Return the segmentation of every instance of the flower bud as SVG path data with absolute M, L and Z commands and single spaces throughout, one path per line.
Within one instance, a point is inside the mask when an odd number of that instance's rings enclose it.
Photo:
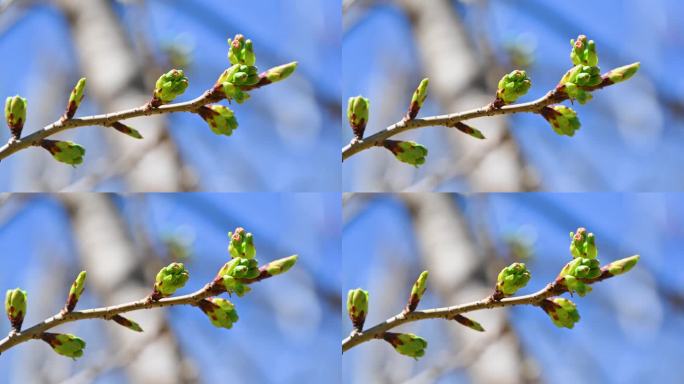
M 415 119 L 415 118 L 422 107 L 425 100 L 427 96 L 427 89 L 429 82 L 429 78 L 424 78 L 419 84 L 412 96 L 411 102 L 407 114 L 407 120 L 411 120 Z
M 253 50 L 252 41 L 250 40 L 245 40 L 244 36 L 240 34 L 236 34 L 232 40 L 228 40 L 229 45 L 228 58 L 231 64 L 241 64 L 253 66 L 256 61 L 256 57 Z
M 580 316 L 576 308 L 576 305 L 570 300 L 563 298 L 554 298 L 552 299 L 547 299 L 541 302 L 540 306 L 550 317 L 553 323 L 558 327 L 572 329 L 576 323 L 580 320 Z
M 77 165 L 82 164 L 86 150 L 82 146 L 71 141 L 59 141 L 44 139 L 40 142 L 40 146 L 50 152 L 54 159 L 60 162 L 72 165 Z
M 251 291 L 251 288 L 247 285 L 241 282 L 240 278 L 236 278 L 229 275 L 222 275 L 222 281 L 224 288 L 228 294 L 235 293 L 239 297 L 243 297 L 247 293 Z
M 427 345 L 427 341 L 421 337 L 411 333 L 395 333 L 387 332 L 383 334 L 383 339 L 392 345 L 398 353 L 417 359 L 424 356 Z
M 143 330 L 139 325 L 139 324 L 134 321 L 124 317 L 120 315 L 115 315 L 110 319 L 112 320 L 118 324 L 123 326 L 133 331 L 138 332 L 143 332 Z
M 11 133 L 12 138 L 16 140 L 20 138 L 23 127 L 26 120 L 27 104 L 27 100 L 18 95 L 6 98 L 5 113 L 6 121 Z
M 615 261 L 614 261 L 602 268 L 608 271 L 612 276 L 616 276 L 625 273 L 629 271 L 636 265 L 639 260 L 640 256 L 639 255 L 635 255 Z
M 520 97 L 525 95 L 531 86 L 531 81 L 524 70 L 514 70 L 501 78 L 498 84 L 497 95 L 497 99 L 501 100 L 505 104 L 509 104 L 516 101 Z
M 637 72 L 640 67 L 640 63 L 636 62 L 631 64 L 613 69 L 608 72 L 604 77 L 608 79 L 613 84 L 621 82 L 627 80 L 633 76 Z
M 82 339 L 72 334 L 65 334 L 47 333 L 48 332 L 41 334 L 41 339 L 50 345 L 56 353 L 74 359 L 80 358 L 83 354 L 86 344 Z
M 588 233 L 586 228 L 581 227 L 575 232 L 570 233 L 571 240 L 570 251 L 574 259 L 580 257 L 594 259 L 598 256 L 598 251 L 595 242 L 595 237 L 593 233 Z
M 274 67 L 269 69 L 265 72 L 260 75 L 262 79 L 259 83 L 263 85 L 269 84 L 281 81 L 289 77 L 297 68 L 298 62 L 294 61 L 289 63 Z
M 222 105 L 216 105 L 204 106 L 200 107 L 197 113 L 207 122 L 212 132 L 218 135 L 222 135 L 231 136 L 234 130 L 238 128 L 238 123 L 233 111 L 229 108 Z
M 156 83 L 153 98 L 152 106 L 156 107 L 162 104 L 168 103 L 174 100 L 175 98 L 184 93 L 189 84 L 188 80 L 185 76 L 183 70 L 174 69 L 160 76 Z
M 348 291 L 347 306 L 348 314 L 355 329 L 362 331 L 368 311 L 369 296 L 368 292 L 360 288 L 356 288 Z
M 230 239 L 228 250 L 232 258 L 233 257 L 240 257 L 250 259 L 254 258 L 256 254 L 256 250 L 253 241 L 253 236 L 251 233 L 247 233 L 244 229 L 245 228 L 237 227 L 234 233 L 229 231 L 228 235 Z
M 574 136 L 576 130 L 580 129 L 580 122 L 575 111 L 562 105 L 556 105 L 549 107 L 544 107 L 541 111 L 542 116 L 549 122 L 556 133 L 560 135 Z
M 484 332 L 485 330 L 481 325 L 481 324 L 471 319 L 459 314 L 457 314 L 450 318 L 456 321 L 461 324 L 476 331 L 480 332 Z
M 360 96 L 350 97 L 348 100 L 348 106 L 347 113 L 348 121 L 356 138 L 362 140 L 369 117 L 369 99 Z
M 514 263 L 502 269 L 498 275 L 497 280 L 496 291 L 499 292 L 505 296 L 509 296 L 515 294 L 520 289 L 526 286 L 532 276 L 524 263 Z
M 122 123 L 117 121 L 117 122 L 112 123 L 110 126 L 117 131 L 136 139 L 142 139 L 143 137 L 140 133 L 140 132 L 133 128 Z
M 66 119 L 70 119 L 74 116 L 82 101 L 84 96 L 84 90 L 86 83 L 86 78 L 81 78 L 72 90 L 70 94 L 65 114 Z
M 250 95 L 246 92 L 242 90 L 242 88 L 231 83 L 227 82 L 223 82 L 221 88 L 226 99 L 230 101 L 235 100 L 238 104 L 242 104 L 245 101 L 250 98 Z
M 219 78 L 217 82 L 222 84 L 227 82 L 239 87 L 244 87 L 253 85 L 259 82 L 259 76 L 257 72 L 257 68 L 254 66 L 239 64 L 235 64 L 224 71 Z
M 294 266 L 297 261 L 298 257 L 297 255 L 293 255 L 288 257 L 279 259 L 271 262 L 260 268 L 260 270 L 264 270 L 269 276 L 273 276 L 281 274 L 286 272 Z
M 16 288 L 12 290 L 6 290 L 5 311 L 13 329 L 18 332 L 20 331 L 26 313 L 27 299 L 27 293 L 19 288 Z
M 419 276 L 413 285 L 409 299 L 405 311 L 406 313 L 415 311 L 426 289 L 426 283 L 428 276 L 428 271 L 423 271 Z
M 598 65 L 598 58 L 594 41 L 592 40 L 587 40 L 586 35 L 579 35 L 577 40 L 571 39 L 570 43 L 572 47 L 570 57 L 574 65 L 578 65 L 580 64 L 590 66 L 594 66 Z
M 207 315 L 214 326 L 221 328 L 231 329 L 234 323 L 238 321 L 239 318 L 234 306 L 230 301 L 220 298 L 213 297 L 203 300 L 198 303 L 199 308 Z
M 485 139 L 485 137 L 480 130 L 474 128 L 462 122 L 458 121 L 458 122 L 448 125 L 450 127 L 456 128 L 457 130 L 470 136 L 477 139 Z
M 189 278 L 189 275 L 185 268 L 183 263 L 172 263 L 161 269 L 156 276 L 153 295 L 152 296 L 153 300 L 157 300 L 160 298 L 172 295 L 178 289 L 182 288 Z
M 74 309 L 84 289 L 86 278 L 86 271 L 81 271 L 72 284 L 69 293 L 67 301 L 65 307 L 65 312 L 72 312 Z
M 257 260 L 255 259 L 250 259 L 239 257 L 235 257 L 225 264 L 219 271 L 217 276 L 223 276 L 227 275 L 239 279 L 252 279 L 257 277 L 260 273 Z
M 587 87 L 592 87 L 601 83 L 602 79 L 599 68 L 594 66 L 595 67 L 580 65 L 576 65 L 576 66 L 567 71 L 561 80 L 559 84 L 563 86 L 566 93 L 571 100 L 577 100 L 580 104 L 584 104 L 593 98 Z
M 559 278 L 563 279 L 565 285 L 571 293 L 576 292 L 583 297 L 593 289 L 585 281 L 596 278 L 602 273 L 597 259 L 593 259 L 581 257 L 577 257 L 565 265 L 559 274 Z
M 425 157 L 427 156 L 428 152 L 427 148 L 420 144 L 413 141 L 404 141 L 386 140 L 382 143 L 384 147 L 392 152 L 399 161 L 409 164 L 417 167 L 425 163 Z

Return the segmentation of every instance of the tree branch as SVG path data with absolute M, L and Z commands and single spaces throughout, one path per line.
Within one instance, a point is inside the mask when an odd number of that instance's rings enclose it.
M 540 113 L 545 107 L 570 99 L 564 85 L 560 85 L 542 97 L 530 102 L 506 105 L 497 108 L 491 104 L 476 109 L 444 115 L 437 115 L 423 118 L 409 119 L 404 119 L 374 134 L 363 139 L 354 139 L 342 149 L 342 161 L 364 150 L 374 147 L 382 147 L 385 140 L 404 132 L 415 129 L 434 126 L 454 127 L 460 122 L 481 117 L 504 115 L 519 113 Z M 602 81 L 597 85 L 585 88 L 586 92 L 596 90 L 615 84 L 608 78 L 607 73 L 602 75 Z
M 560 277 L 542 289 L 532 294 L 495 300 L 492 296 L 474 302 L 453 306 L 414 311 L 406 313 L 402 312 L 374 326 L 362 331 L 353 331 L 342 343 L 342 352 L 374 339 L 382 339 L 384 333 L 403 324 L 428 319 L 439 319 L 452 320 L 457 315 L 479 310 L 514 306 L 519 305 L 531 305 L 538 306 L 546 299 L 568 292 L 568 288 L 562 283 L 564 278 Z M 608 271 L 608 266 L 604 266 L 601 270 L 601 275 L 593 279 L 582 280 L 587 284 L 592 284 L 614 276 Z

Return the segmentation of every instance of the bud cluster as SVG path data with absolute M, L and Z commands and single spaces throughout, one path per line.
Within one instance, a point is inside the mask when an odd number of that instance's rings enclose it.
M 524 263 L 513 263 L 507 267 L 503 268 L 498 275 L 495 295 L 500 298 L 501 297 L 509 296 L 515 294 L 520 289 L 525 287 L 531 278 L 531 275 Z
M 425 163 L 425 162 L 428 151 L 426 147 L 414 141 L 405 141 L 385 140 L 382 145 L 394 154 L 395 157 L 400 161 L 417 167 Z
M 558 297 L 556 298 L 543 300 L 540 305 L 543 310 L 548 314 L 554 324 L 558 327 L 572 329 L 576 323 L 580 320 L 580 316 L 575 304 L 567 299 Z
M 428 344 L 426 340 L 421 337 L 411 333 L 399 333 L 385 332 L 383 335 L 383 339 L 392 345 L 397 352 L 403 355 L 411 357 L 417 360 L 419 358 L 424 356 Z
M 155 85 L 155 89 L 153 95 L 153 99 L 151 103 L 151 107 L 158 107 L 159 105 L 168 103 L 172 101 L 177 97 L 184 93 L 189 84 L 187 77 L 185 77 L 183 70 L 173 69 L 159 77 Z
M 531 86 L 531 81 L 524 70 L 514 70 L 501 78 L 498 84 L 497 95 L 496 94 L 497 100 L 496 104 L 509 104 L 515 102 L 520 97 L 524 96 L 528 91 Z
M 564 135 L 572 137 L 580 127 L 580 122 L 575 111 L 572 109 L 562 105 L 553 105 L 555 106 L 545 107 L 541 110 L 541 114 L 551 125 L 554 131 L 559 135 Z

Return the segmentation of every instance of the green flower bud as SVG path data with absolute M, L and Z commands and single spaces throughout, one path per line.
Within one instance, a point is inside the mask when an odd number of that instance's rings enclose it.
M 578 65 L 580 64 L 590 66 L 594 66 L 598 65 L 598 58 L 595 44 L 593 40 L 588 41 L 586 35 L 579 35 L 577 40 L 571 39 L 570 43 L 572 47 L 570 57 L 574 65 Z
M 56 353 L 74 359 L 80 358 L 83 354 L 86 344 L 82 339 L 72 334 L 63 334 L 47 333 L 48 332 L 41 334 L 41 339 L 50 345 Z
M 253 66 L 256 61 L 256 57 L 253 50 L 252 41 L 250 40 L 245 40 L 244 36 L 240 34 L 236 34 L 233 40 L 228 40 L 229 45 L 228 58 L 231 64 L 243 64 Z
M 281 274 L 286 272 L 294 266 L 297 261 L 298 257 L 297 255 L 293 255 L 288 257 L 279 259 L 274 261 L 270 262 L 261 268 L 267 272 L 269 276 L 273 276 Z
M 409 107 L 406 118 L 407 120 L 411 120 L 415 119 L 415 118 L 422 107 L 425 100 L 427 96 L 427 89 L 429 82 L 429 78 L 424 78 L 420 83 L 414 92 Z
M 238 128 L 238 123 L 233 111 L 229 108 L 222 105 L 216 105 L 204 106 L 200 107 L 197 113 L 206 121 L 212 131 L 212 132 L 218 135 L 222 135 L 231 136 L 234 130 Z
M 297 68 L 298 62 L 294 61 L 289 63 L 274 67 L 269 69 L 260 76 L 262 79 L 259 84 L 265 85 L 281 81 L 289 77 Z
M 447 126 L 452 127 L 457 129 L 457 130 L 470 136 L 477 139 L 485 139 L 485 137 L 480 130 L 474 128 L 462 122 L 459 121 L 449 125 Z
M 576 305 L 570 300 L 563 298 L 554 298 L 552 299 L 547 299 L 542 302 L 540 306 L 550 317 L 553 323 L 558 327 L 572 329 L 576 323 L 580 320 L 580 316 L 576 308 Z
M 189 278 L 189 275 L 185 268 L 183 263 L 172 263 L 161 269 L 156 276 L 153 296 L 153 300 L 157 300 L 162 297 L 170 296 L 177 290 L 183 287 Z
M 216 82 L 222 84 L 227 82 L 239 87 L 246 87 L 251 86 L 259 82 L 259 76 L 257 72 L 257 68 L 255 66 L 251 66 L 240 64 L 235 64 L 224 71 Z
M 27 292 L 18 288 L 11 290 L 6 290 L 5 311 L 13 329 L 18 332 L 20 331 L 26 313 L 27 299 Z
M 12 138 L 16 140 L 20 138 L 23 127 L 26 120 L 27 104 L 27 100 L 18 95 L 6 98 L 5 111 L 6 122 L 11 132 Z
M 562 105 L 556 105 L 549 107 L 544 107 L 541 111 L 542 116 L 549 122 L 556 133 L 560 135 L 574 136 L 576 130 L 580 129 L 580 122 L 575 111 Z
M 382 143 L 384 147 L 392 152 L 399 161 L 416 166 L 417 167 L 425 163 L 425 157 L 427 156 L 428 152 L 427 148 L 420 144 L 413 141 L 404 141 L 386 140 Z
M 83 99 L 84 95 L 84 90 L 86 83 L 86 78 L 81 78 L 72 90 L 68 101 L 67 108 L 65 114 L 65 118 L 69 119 L 73 118 Z
M 140 132 L 133 128 L 122 123 L 117 121 L 117 122 L 112 123 L 110 126 L 117 131 L 136 139 L 142 139 L 143 137 L 140 133 Z
M 231 329 L 234 323 L 238 321 L 239 318 L 234 306 L 230 301 L 221 298 L 217 298 L 210 298 L 200 301 L 198 305 L 201 310 L 207 315 L 214 326 L 221 328 Z
M 421 337 L 411 333 L 395 333 L 387 332 L 383 335 L 383 339 L 392 345 L 398 353 L 417 359 L 424 356 L 427 345 L 427 341 Z
M 111 320 L 112 320 L 118 324 L 123 326 L 133 331 L 138 332 L 143 332 L 143 330 L 139 325 L 139 324 L 134 321 L 124 317 L 120 315 L 116 315 L 111 318 Z
M 618 83 L 627 80 L 633 76 L 637 72 L 640 67 L 640 63 L 636 62 L 631 64 L 610 70 L 604 77 L 610 80 L 612 84 Z
M 498 275 L 497 280 L 496 291 L 499 292 L 505 296 L 509 296 L 515 294 L 520 289 L 526 286 L 532 276 L 524 263 L 514 263 L 502 269 Z
M 368 292 L 360 288 L 349 290 L 347 301 L 347 310 L 350 318 L 355 329 L 362 330 L 368 312 L 369 296 Z
M 65 307 L 65 311 L 69 312 L 73 311 L 84 289 L 86 278 L 86 271 L 81 271 L 72 284 L 69 293 L 67 301 Z
M 218 273 L 218 276 L 223 276 L 227 275 L 239 279 L 252 279 L 257 277 L 260 273 L 257 260 L 255 259 L 250 259 L 239 257 L 235 257 L 225 264 Z
M 428 276 L 428 271 L 423 271 L 419 276 L 413 285 L 411 292 L 405 311 L 406 313 L 415 311 L 426 289 L 426 283 Z
M 354 134 L 357 139 L 362 139 L 369 117 L 369 99 L 359 96 L 353 97 L 349 97 L 348 102 L 347 117 Z
M 614 261 L 605 266 L 603 269 L 608 271 L 612 276 L 620 275 L 629 271 L 636 265 L 639 260 L 640 256 L 639 255 L 635 255 L 615 261 Z
M 587 87 L 592 87 L 598 85 L 603 81 L 598 67 L 592 66 L 576 65 L 576 66 L 567 71 L 561 80 L 559 84 L 564 86 L 564 89 L 571 101 L 577 99 L 580 104 L 584 104 L 593 98 Z
M 577 257 L 565 265 L 559 274 L 559 277 L 563 278 L 564 283 L 570 292 L 577 292 L 580 296 L 584 296 L 593 289 L 584 281 L 596 278 L 601 275 L 601 271 L 598 259 L 593 259 L 581 257 Z
M 222 82 L 222 88 L 224 95 L 227 100 L 235 100 L 238 104 L 242 104 L 245 101 L 250 98 L 250 95 L 246 92 L 242 90 L 242 88 L 231 83 L 227 82 Z
M 459 314 L 457 314 L 450 318 L 465 326 L 479 332 L 484 332 L 485 330 L 481 325 L 481 324 L 471 319 Z
M 497 95 L 497 99 L 503 101 L 503 104 L 509 104 L 516 101 L 520 97 L 525 95 L 531 86 L 531 81 L 524 70 L 514 70 L 501 78 L 498 84 Z
M 571 238 L 570 251 L 573 258 L 578 258 L 578 257 L 594 259 L 598 256 L 598 251 L 595 242 L 595 237 L 593 233 L 588 233 L 586 229 L 582 227 L 579 227 L 576 232 L 571 232 L 570 235 Z
M 44 139 L 40 142 L 40 146 L 50 152 L 54 159 L 60 162 L 72 165 L 77 165 L 82 164 L 86 150 L 82 146 L 71 141 L 59 141 Z
M 229 275 L 223 275 L 222 280 L 224 288 L 229 294 L 234 293 L 239 297 L 243 296 L 247 293 L 251 291 L 251 288 L 245 284 L 238 278 L 233 277 Z
M 188 80 L 185 76 L 183 70 L 174 69 L 160 76 L 156 83 L 154 93 L 152 105 L 155 107 L 172 101 L 186 90 L 189 84 Z
M 253 243 L 253 234 L 245 232 L 244 228 L 239 227 L 233 232 L 229 232 L 228 234 L 230 241 L 228 248 L 231 257 L 239 257 L 251 259 L 255 257 L 256 253 L 255 247 Z

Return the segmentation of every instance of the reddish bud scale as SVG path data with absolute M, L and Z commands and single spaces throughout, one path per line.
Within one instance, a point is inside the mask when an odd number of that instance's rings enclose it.
M 120 315 L 114 315 L 111 320 L 131 330 L 138 332 L 143 332 L 143 329 L 135 322 Z
M 484 329 L 479 323 L 472 320 L 462 315 L 458 314 L 455 314 L 451 319 L 456 321 L 461 324 L 469 328 L 480 332 L 484 332 Z

